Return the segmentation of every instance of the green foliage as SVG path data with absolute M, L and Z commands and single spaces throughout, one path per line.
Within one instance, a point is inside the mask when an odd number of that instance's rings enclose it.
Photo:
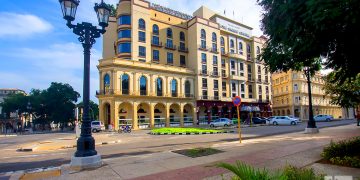
M 110 16 L 116 17 L 117 12 L 116 11 L 116 7 L 112 4 L 107 4 L 109 5 L 111 9 Z
M 206 156 L 214 154 L 221 152 L 223 151 L 221 151 L 216 149 L 210 148 L 192 148 L 194 149 L 189 149 L 184 152 L 184 155 L 195 158 L 196 157 Z
M 230 171 L 236 175 L 231 179 L 238 180 L 246 180 L 250 179 L 263 180 L 319 180 L 323 179 L 323 175 L 319 175 L 319 176 L 314 173 L 313 169 L 304 169 L 298 168 L 294 166 L 287 165 L 284 169 L 276 171 L 272 173 L 269 173 L 269 171 L 265 169 L 257 169 L 243 163 L 239 161 L 237 161 L 235 165 L 224 163 L 220 163 L 216 166 L 224 168 Z
M 99 116 L 99 109 L 98 104 L 97 104 L 94 102 L 90 100 L 90 117 L 94 119 L 95 120 L 97 120 Z M 81 102 L 77 104 L 78 109 L 79 108 L 83 108 L 84 104 L 83 106 L 83 102 Z M 81 120 L 81 117 L 79 117 L 78 116 L 79 120 Z M 79 115 L 80 116 L 80 112 Z
M 159 128 L 151 130 L 152 133 L 169 133 L 167 134 L 176 133 L 195 133 L 212 132 L 214 133 L 221 132 L 223 131 L 219 130 L 205 129 L 199 128 Z
M 360 74 L 359 74 L 354 78 L 348 79 L 343 82 L 336 78 L 338 73 L 334 71 L 330 73 L 326 76 L 325 81 L 326 82 L 324 88 L 326 94 L 331 96 L 331 103 L 346 108 L 356 107 L 360 105 Z
M 13 94 L 9 96 L 4 99 L 4 102 L 1 103 L 2 109 L 2 110 L 6 115 L 7 119 L 8 118 L 10 117 L 10 113 L 14 112 L 18 112 L 19 115 L 23 113 L 28 111 L 27 108 L 27 104 L 29 100 L 29 99 L 25 94 L 21 93 L 16 93 L 18 94 Z
M 357 76 L 360 70 L 355 64 L 358 64 L 358 48 L 354 44 L 358 43 L 360 39 L 360 18 L 360 0 L 325 1 L 313 0 L 283 1 L 285 0 L 258 0 L 259 5 L 261 5 L 263 9 L 262 29 L 269 39 L 260 57 L 266 62 L 271 72 L 293 70 L 300 70 L 304 67 L 310 67 L 317 66 L 319 60 L 319 56 L 323 58 L 325 67 L 338 71 L 337 79 L 345 80 L 344 79 Z
M 360 167 L 360 151 L 359 153 L 360 145 L 360 136 L 351 139 L 337 142 L 338 143 L 331 142 L 329 146 L 325 147 L 321 155 L 325 159 L 330 161 L 330 162 L 335 164 L 348 166 L 355 167 Z

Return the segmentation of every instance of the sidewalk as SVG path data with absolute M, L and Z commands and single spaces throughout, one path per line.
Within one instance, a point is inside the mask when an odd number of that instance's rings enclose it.
M 25 144 L 20 145 L 18 150 L 21 151 L 46 151 L 63 149 L 76 147 L 77 139 L 75 134 L 63 138 L 51 139 L 44 141 L 37 142 L 33 142 Z M 116 143 L 120 143 L 121 141 L 117 135 L 118 134 L 106 133 L 100 133 L 96 134 L 93 134 L 94 140 L 95 138 L 96 145 L 112 144 Z
M 329 168 L 330 165 L 320 165 L 315 162 L 321 159 L 320 154 L 324 146 L 330 143 L 331 140 L 337 141 L 350 138 L 356 136 L 360 136 L 360 128 L 354 125 L 349 125 L 345 126 L 335 127 L 321 129 L 319 134 L 315 134 L 293 133 L 246 140 L 240 145 L 238 141 L 215 144 L 211 147 L 224 151 L 223 153 L 197 158 L 192 158 L 184 156 L 168 151 L 149 154 L 142 154 L 131 156 L 126 156 L 104 160 L 104 165 L 98 169 L 79 172 L 72 172 L 68 169 L 68 165 L 63 166 L 61 176 L 52 178 L 53 179 L 84 179 L 88 178 L 95 179 L 154 179 L 221 179 L 221 174 L 225 174 L 225 178 L 229 179 L 232 175 L 224 169 L 213 167 L 218 162 L 224 162 L 233 163 L 239 160 L 256 167 L 265 167 L 268 169 L 277 169 L 289 164 L 301 167 L 313 167 L 317 172 L 332 175 L 351 175 L 355 177 L 360 177 L 360 173 L 352 168 L 336 168 L 337 166 Z

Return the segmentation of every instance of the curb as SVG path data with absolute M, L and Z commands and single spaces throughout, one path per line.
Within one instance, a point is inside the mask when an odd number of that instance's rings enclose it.
M 209 132 L 193 133 L 154 133 L 150 132 L 151 135 L 197 135 L 212 134 L 222 134 L 231 133 L 235 133 L 235 131 L 226 131 L 222 132 Z
M 47 168 L 40 168 L 28 170 L 13 171 L 4 173 L 0 175 L 8 176 L 11 178 L 9 178 L 10 180 L 17 179 L 15 180 L 22 179 L 20 180 L 44 179 L 61 176 L 61 167 L 49 167 Z

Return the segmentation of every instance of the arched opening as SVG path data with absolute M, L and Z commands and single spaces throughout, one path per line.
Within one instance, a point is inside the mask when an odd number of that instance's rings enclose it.
M 140 103 L 137 108 L 138 122 L 138 128 L 141 129 L 149 128 L 150 126 L 150 109 L 149 104 L 145 103 Z
M 123 95 L 128 95 L 129 93 L 129 75 L 125 74 L 123 74 L 121 78 L 122 92 Z
M 235 47 L 234 44 L 234 40 L 231 39 L 230 42 L 230 48 L 234 48 Z
M 176 104 L 172 104 L 170 107 L 169 112 L 170 110 L 170 127 L 176 127 L 180 126 L 180 118 L 181 114 L 180 109 L 180 105 Z
M 225 44 L 224 38 L 222 37 L 221 36 L 220 41 L 221 46 L 224 46 Z
M 171 82 L 171 93 L 172 97 L 177 97 L 177 82 L 174 78 Z
M 103 86 L 103 90 L 104 88 L 105 92 L 108 92 L 110 89 L 110 75 L 109 74 L 105 74 L 104 79 Z
M 153 27 L 153 33 L 154 35 L 158 35 L 159 33 L 159 29 L 158 25 L 154 24 Z
M 133 114 L 132 109 L 132 105 L 130 103 L 124 102 L 119 105 L 119 110 L 118 114 L 119 120 L 119 126 L 125 125 L 129 125 L 131 127 L 133 126 L 133 122 L 132 115 Z M 114 127 L 117 128 L 119 127 Z
M 185 84 L 185 97 L 192 97 L 191 92 L 191 83 L 188 81 L 186 81 Z
M 160 103 L 159 103 L 154 106 L 154 126 L 157 127 L 165 127 L 166 123 L 166 108 L 164 104 Z
M 111 119 L 111 109 L 110 109 L 111 107 L 109 103 L 105 103 L 104 106 L 104 124 L 107 129 L 109 125 L 112 124 Z
M 145 76 L 141 76 L 139 80 L 140 84 L 140 95 L 146 96 L 147 94 L 147 80 Z
M 145 30 L 146 28 L 145 22 L 144 19 L 141 18 L 141 20 L 140 18 L 138 23 L 139 29 Z
M 212 35 L 212 41 L 215 42 L 217 41 L 217 36 L 215 32 L 213 32 Z
M 201 29 L 201 39 L 206 39 L 206 33 L 204 29 Z
M 184 126 L 192 126 L 193 124 L 193 106 L 190 104 L 186 104 L 184 107 L 183 113 L 184 121 Z
M 169 28 L 167 30 L 167 36 L 168 38 L 172 38 L 172 30 L 173 29 Z
M 180 32 L 180 41 L 185 41 L 185 33 L 184 32 Z

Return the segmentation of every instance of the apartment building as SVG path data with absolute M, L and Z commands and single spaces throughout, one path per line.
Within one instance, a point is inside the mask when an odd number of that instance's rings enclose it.
M 308 86 L 306 77 L 303 72 L 290 71 L 286 72 L 272 74 L 273 98 L 273 111 L 274 115 L 292 115 L 299 118 L 303 120 L 307 120 L 309 115 L 308 108 L 309 103 L 308 90 Z M 323 77 L 320 73 L 316 73 L 311 80 L 312 84 L 311 85 L 312 98 L 313 110 L 314 115 L 322 114 L 326 114 L 331 115 L 335 118 L 344 117 L 343 109 L 338 106 L 330 104 L 330 96 L 326 96 L 323 88 L 325 83 Z
M 220 117 L 236 117 L 236 110 L 232 103 L 232 97 L 239 95 L 242 99 L 241 115 L 245 118 L 251 112 L 258 116 L 271 116 L 270 100 L 271 96 L 270 86 L 271 88 L 270 74 L 264 68 L 263 61 L 257 61 L 256 57 L 261 51 L 266 38 L 252 36 L 252 28 L 216 13 L 203 6 L 190 15 L 142 0 L 121 0 L 117 7 L 117 17 L 112 17 L 103 39 L 103 59 L 99 60 L 98 68 L 100 77 L 99 90 L 96 95 L 99 99 L 100 119 L 107 125 L 111 124 L 116 128 L 121 124 L 131 124 L 134 129 L 151 127 L 190 126 L 200 123 L 207 123 L 211 120 Z

